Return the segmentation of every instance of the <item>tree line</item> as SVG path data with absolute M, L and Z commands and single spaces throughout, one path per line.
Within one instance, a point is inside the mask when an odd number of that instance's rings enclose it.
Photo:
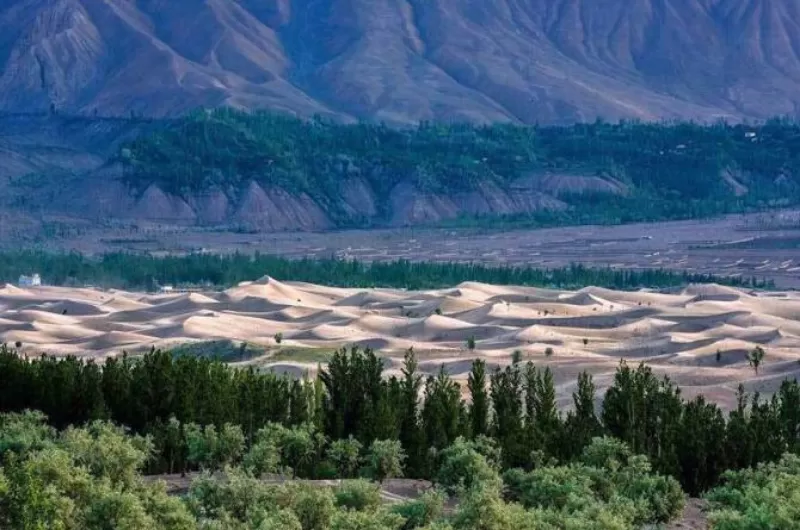
M 236 253 L 228 255 L 197 253 L 180 256 L 155 256 L 119 252 L 90 257 L 77 253 L 52 253 L 30 250 L 0 252 L 0 282 L 16 282 L 20 275 L 41 272 L 45 283 L 53 285 L 92 285 L 114 288 L 154 290 L 163 285 L 227 288 L 240 282 L 267 275 L 283 281 L 299 281 L 342 287 L 385 287 L 415 289 L 429 289 L 451 287 L 467 280 L 502 285 L 518 285 L 570 289 L 592 285 L 614 289 L 661 288 L 681 286 L 691 283 L 715 283 L 739 287 L 768 288 L 775 285 L 771 280 L 740 276 L 719 276 L 661 269 L 636 270 L 588 267 L 576 264 L 560 268 L 537 268 L 525 266 L 496 266 L 468 263 L 415 262 L 404 260 L 385 262 L 369 262 L 339 259 L 305 259 L 294 260 L 260 253 L 250 254 Z
M 560 197 L 573 207 L 549 220 L 575 223 L 586 216 L 586 208 L 593 209 L 592 222 L 617 222 L 618 207 L 604 216 L 604 205 L 624 203 L 635 219 L 652 220 L 673 217 L 712 215 L 761 204 L 797 202 L 800 161 L 800 125 L 792 121 L 776 119 L 760 124 L 645 123 L 632 121 L 616 123 L 595 122 L 562 127 L 420 123 L 417 127 L 402 129 L 367 123 L 346 125 L 319 118 L 307 120 L 265 112 L 250 113 L 229 109 L 196 112 L 168 123 L 122 146 L 116 158 L 124 166 L 126 182 L 140 190 L 154 183 L 171 193 L 184 194 L 212 189 L 236 189 L 250 180 L 314 196 L 340 224 L 359 224 L 341 205 L 342 183 L 357 178 L 367 182 L 378 196 L 378 207 L 387 210 L 390 191 L 400 182 L 409 181 L 421 190 L 438 193 L 471 190 L 486 182 L 505 185 L 520 177 L 551 171 L 612 178 L 630 187 L 633 195 L 626 200 L 605 192 L 588 198 L 566 194 Z M 749 190 L 745 197 L 737 197 L 729 182 L 731 175 Z
M 472 441 L 491 440 L 497 447 L 499 468 L 531 471 L 549 463 L 569 463 L 579 457 L 596 436 L 610 436 L 623 442 L 635 453 L 648 456 L 655 471 L 675 477 L 687 492 L 695 495 L 716 485 L 725 470 L 746 468 L 800 451 L 800 384 L 787 380 L 770 400 L 740 390 L 737 407 L 728 414 L 701 397 L 685 402 L 678 387 L 667 378 L 658 378 L 649 367 L 620 365 L 598 411 L 599 398 L 590 374 L 579 375 L 571 410 L 564 415 L 557 407 L 553 373 L 517 359 L 507 367 L 492 369 L 482 360 L 473 361 L 465 390 L 442 369 L 435 375 L 422 375 L 413 349 L 407 352 L 399 376 L 385 377 L 383 360 L 372 350 L 338 350 L 316 378 L 298 379 L 250 369 L 234 369 L 218 361 L 153 351 L 140 357 L 108 358 L 103 366 L 71 357 L 26 359 L 5 346 L 0 352 L 0 411 L 41 410 L 58 429 L 104 419 L 130 427 L 136 433 L 152 436 L 156 456 L 148 462 L 148 473 L 179 472 L 204 467 L 220 467 L 231 461 L 230 452 L 219 447 L 241 446 L 237 458 L 269 437 L 289 437 L 292 449 L 281 457 L 296 475 L 317 478 L 339 476 L 349 453 L 356 460 L 379 439 L 397 442 L 404 455 L 403 472 L 413 478 L 434 478 L 444 451 L 459 439 Z M 339 444 L 339 456 L 331 459 L 330 444 Z
M 675 480 L 653 472 L 646 456 L 634 455 L 624 443 L 610 438 L 595 438 L 574 462 L 564 465 L 549 464 L 530 471 L 519 469 L 500 474 L 500 450 L 490 438 L 458 439 L 441 453 L 434 485 L 415 494 L 401 490 L 404 500 L 388 503 L 382 499 L 381 484 L 385 478 L 401 475 L 404 455 L 398 441 L 374 440 L 364 458 L 364 478 L 340 480 L 334 485 L 270 478 L 284 456 L 302 457 L 302 440 L 283 427 L 272 425 L 259 431 L 258 439 L 245 453 L 240 430 L 228 424 L 218 437 L 207 435 L 213 426 L 189 435 L 191 455 L 209 439 L 216 438 L 215 453 L 226 455 L 224 469 L 213 473 L 211 466 L 192 478 L 181 495 L 170 494 L 164 482 L 143 477 L 141 472 L 154 451 L 153 438 L 129 433 L 120 426 L 100 420 L 58 431 L 46 425 L 46 416 L 38 412 L 0 414 L 0 527 L 18 530 L 58 529 L 67 530 L 202 530 L 512 530 L 633 530 L 643 525 L 665 523 L 679 515 L 685 496 Z M 357 463 L 358 442 L 351 438 L 331 443 L 328 452 L 332 460 Z M 343 467 L 340 477 L 353 476 Z

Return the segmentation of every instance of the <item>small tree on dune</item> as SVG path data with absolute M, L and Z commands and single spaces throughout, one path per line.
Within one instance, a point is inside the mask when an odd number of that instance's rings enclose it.
M 473 335 L 469 337 L 468 337 L 466 341 L 467 348 L 471 351 L 474 351 L 476 347 L 476 340 L 474 335 Z
M 748 353 L 747 358 L 749 362 L 750 366 L 752 366 L 757 376 L 759 368 L 762 363 L 766 353 L 764 349 L 760 346 L 756 346 L 755 348 Z
M 512 364 L 515 365 L 519 364 L 522 360 L 522 351 L 520 350 L 514 350 L 512 354 Z

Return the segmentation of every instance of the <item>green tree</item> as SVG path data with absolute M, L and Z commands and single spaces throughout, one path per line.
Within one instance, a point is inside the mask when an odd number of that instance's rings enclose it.
M 750 365 L 754 370 L 756 375 L 758 375 L 758 371 L 765 357 L 766 352 L 761 346 L 757 346 L 747 354 L 747 358 Z
M 203 427 L 193 423 L 185 425 L 185 434 L 187 450 L 187 461 L 191 464 L 198 466 L 202 469 L 214 469 L 216 465 L 215 455 L 217 454 L 218 436 L 216 428 L 212 425 L 207 425 Z
M 371 445 L 367 456 L 372 476 L 381 483 L 388 478 L 402 477 L 403 473 L 404 463 L 406 456 L 399 441 L 391 440 L 376 440 Z
M 404 520 L 401 516 L 383 509 L 378 509 L 371 511 L 338 511 L 332 517 L 330 529 L 333 530 L 400 530 L 403 528 Z
M 426 385 L 421 416 L 427 445 L 432 448 L 441 449 L 447 446 L 462 433 L 462 420 L 465 416 L 464 405 L 462 401 L 460 386 L 445 371 L 442 365 L 437 376 L 428 378 Z
M 488 433 L 489 425 L 489 396 L 487 391 L 486 370 L 486 366 L 485 361 L 476 358 L 473 362 L 471 371 L 468 377 L 468 386 L 471 402 L 469 409 L 470 433 L 473 437 L 484 435 Z
M 466 340 L 466 345 L 468 350 L 473 351 L 475 350 L 476 346 L 476 339 L 474 335 L 470 335 Z
M 219 431 L 214 458 L 217 466 L 221 468 L 235 463 L 239 461 L 244 451 L 245 443 L 245 438 L 240 426 L 226 423 Z
M 335 465 L 340 477 L 345 478 L 351 478 L 355 476 L 360 466 L 362 459 L 361 455 L 362 447 L 361 443 L 352 437 L 332 442 L 328 450 L 328 458 Z
M 603 429 L 596 415 L 595 408 L 596 389 L 591 374 L 583 371 L 578 377 L 578 384 L 577 391 L 573 393 L 573 410 L 568 413 L 564 427 L 565 432 L 563 449 L 566 457 L 570 458 L 580 454 L 593 438 L 601 435 Z
M 517 367 L 507 367 L 503 370 L 496 369 L 490 378 L 490 392 L 493 408 L 492 423 L 490 429 L 491 436 L 497 440 L 502 452 L 505 467 L 522 467 L 529 463 L 530 455 L 526 450 L 525 437 L 523 426 L 522 384 L 520 372 Z
M 440 462 L 436 476 L 436 483 L 442 486 L 452 493 L 470 490 L 475 487 L 485 487 L 500 488 L 501 479 L 495 462 L 491 462 L 482 454 L 478 450 L 472 442 L 468 442 L 463 438 L 458 438 L 454 443 L 439 453 Z
M 401 402 L 402 410 L 399 423 L 399 438 L 408 457 L 406 468 L 409 476 L 418 476 L 423 474 L 426 455 L 424 433 L 420 424 L 420 418 L 419 403 L 423 377 L 418 368 L 418 362 L 413 348 L 409 348 L 405 353 L 400 384 Z

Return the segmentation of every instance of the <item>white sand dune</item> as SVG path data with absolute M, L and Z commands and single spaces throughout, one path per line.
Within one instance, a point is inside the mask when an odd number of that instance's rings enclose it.
M 463 282 L 455 288 L 423 291 L 323 287 L 305 283 L 280 282 L 268 277 L 221 292 L 159 295 L 140 293 L 47 287 L 18 288 L 8 285 L 0 288 L 0 342 L 22 342 L 24 352 L 78 355 L 100 358 L 130 351 L 224 338 L 275 349 L 277 332 L 284 336 L 283 347 L 334 348 L 355 345 L 380 349 L 391 371 L 399 370 L 403 351 L 413 346 L 420 356 L 422 370 L 433 375 L 442 367 L 457 380 L 465 380 L 473 357 L 483 357 L 492 368 L 508 364 L 514 351 L 540 365 L 550 366 L 554 371 L 562 403 L 568 403 L 576 375 L 585 369 L 593 373 L 601 391 L 609 384 L 620 360 L 644 361 L 685 387 L 686 397 L 703 394 L 727 406 L 732 405 L 738 382 L 765 393 L 773 392 L 785 377 L 795 377 L 800 370 L 800 292 L 757 292 L 713 285 L 694 285 L 676 290 L 624 292 L 593 287 L 568 291 Z M 767 349 L 767 359 L 757 377 L 748 363 L 745 354 L 757 345 Z M 316 363 L 284 361 L 274 369 L 297 374 L 316 369 Z M 470 337 L 476 340 L 474 351 L 466 347 Z

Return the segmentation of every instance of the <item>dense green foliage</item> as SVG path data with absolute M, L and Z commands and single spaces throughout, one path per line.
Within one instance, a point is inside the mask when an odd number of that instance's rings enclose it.
M 378 484 L 364 480 L 345 480 L 336 486 L 299 482 L 267 482 L 244 467 L 226 466 L 222 474 L 202 473 L 192 481 L 187 493 L 180 498 L 168 495 L 163 483 L 142 478 L 141 469 L 153 449 L 152 439 L 130 434 L 109 422 L 97 421 L 60 432 L 47 428 L 45 415 L 26 411 L 22 414 L 0 414 L 0 527 L 18 530 L 58 529 L 63 530 L 212 530 L 409 530 L 413 529 L 492 530 L 496 529 L 577 530 L 581 529 L 632 530 L 642 524 L 667 521 L 677 516 L 683 504 L 683 494 L 674 480 L 651 473 L 647 457 L 629 455 L 623 443 L 597 437 L 586 449 L 582 461 L 571 466 L 541 468 L 528 473 L 521 471 L 522 481 L 510 485 L 521 498 L 521 503 L 507 503 L 501 496 L 505 489 L 498 471 L 458 492 L 456 509 L 444 512 L 445 496 L 440 490 L 430 489 L 416 499 L 385 505 Z M 277 452 L 291 452 L 289 440 L 278 441 Z
M 452 287 L 466 280 L 503 285 L 519 285 L 561 288 L 578 288 L 590 285 L 617 289 L 658 288 L 679 286 L 691 283 L 716 283 L 733 286 L 756 287 L 769 287 L 772 283 L 754 278 L 716 276 L 658 269 L 636 270 L 585 267 L 578 265 L 554 269 L 494 266 L 471 264 L 399 261 L 366 263 L 357 261 L 330 259 L 308 259 L 294 260 L 262 254 L 191 254 L 183 256 L 156 257 L 137 254 L 113 253 L 94 258 L 75 253 L 57 254 L 35 251 L 21 251 L 0 253 L 0 282 L 16 282 L 20 275 L 37 271 L 43 274 L 43 280 L 50 285 L 87 285 L 133 289 L 155 289 L 158 285 L 228 287 L 266 275 L 282 281 L 299 281 L 343 287 L 387 287 L 415 289 Z
M 635 122 L 578 124 L 570 127 L 529 127 L 512 125 L 426 124 L 403 130 L 372 124 L 342 125 L 318 119 L 307 121 L 263 112 L 245 113 L 229 109 L 196 112 L 122 147 L 118 159 L 125 165 L 127 182 L 141 189 L 152 183 L 179 194 L 216 187 L 225 191 L 251 180 L 310 194 L 347 222 L 338 204 L 341 182 L 353 177 L 364 178 L 377 194 L 383 207 L 390 190 L 401 181 L 410 181 L 425 191 L 448 192 L 472 189 L 479 183 L 491 181 L 502 185 L 529 173 L 552 170 L 612 177 L 633 188 L 637 197 L 621 201 L 612 197 L 563 197 L 575 206 L 559 219 L 565 223 L 581 222 L 586 207 L 596 201 L 603 205 L 591 222 L 620 220 L 612 210 L 610 217 L 602 214 L 607 202 L 633 212 L 632 218 L 651 219 L 698 216 L 742 209 L 761 200 L 779 199 L 789 203 L 797 202 L 799 186 L 794 177 L 800 173 L 800 125 L 776 119 L 763 125 L 745 125 Z M 722 175 L 726 170 L 741 175 L 751 191 L 747 202 L 737 200 Z
M 708 495 L 712 510 L 710 517 L 712 530 L 747 530 L 760 528 L 774 530 L 794 530 L 800 527 L 800 458 L 796 455 L 785 455 L 779 462 L 760 465 L 754 469 L 725 472 L 723 485 L 711 491 Z
M 105 418 L 130 427 L 136 433 L 151 436 L 156 451 L 147 464 L 149 472 L 218 469 L 240 461 L 254 475 L 280 471 L 303 477 L 353 476 L 435 478 L 451 492 L 473 484 L 459 482 L 466 474 L 486 479 L 494 468 L 533 470 L 549 462 L 573 463 L 596 436 L 610 435 L 624 442 L 636 454 L 648 455 L 655 471 L 676 477 L 688 493 L 696 494 L 713 487 L 726 469 L 739 469 L 778 459 L 785 452 L 800 453 L 800 383 L 786 381 L 770 401 L 741 392 L 739 406 L 726 417 L 718 407 L 699 398 L 685 402 L 673 382 L 657 378 L 646 365 L 634 369 L 622 363 L 604 399 L 600 418 L 594 413 L 595 391 L 590 375 L 580 376 L 572 410 L 566 416 L 557 409 L 553 375 L 530 364 L 516 364 L 486 373 L 486 364 L 475 360 L 469 377 L 471 400 L 463 398 L 460 385 L 442 372 L 423 381 L 413 351 L 407 353 L 400 376 L 384 377 L 384 362 L 371 350 L 338 351 L 316 380 L 297 380 L 251 369 L 234 369 L 218 361 L 153 352 L 137 358 L 108 359 L 104 366 L 69 358 L 22 359 L 9 349 L 0 351 L 0 411 L 42 410 L 57 429 Z

